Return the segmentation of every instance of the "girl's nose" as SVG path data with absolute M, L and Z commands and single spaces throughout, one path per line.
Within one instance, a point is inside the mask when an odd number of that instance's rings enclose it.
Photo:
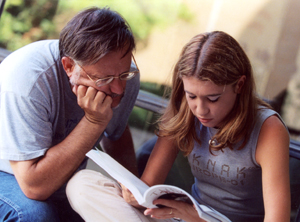
M 209 108 L 206 106 L 205 102 L 201 101 L 199 101 L 199 103 L 197 105 L 196 112 L 197 116 L 201 117 L 205 117 L 209 112 Z

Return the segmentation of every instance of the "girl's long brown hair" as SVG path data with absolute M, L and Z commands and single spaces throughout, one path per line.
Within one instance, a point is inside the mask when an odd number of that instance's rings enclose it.
M 204 81 L 211 81 L 217 85 L 221 86 L 228 85 L 235 85 L 242 75 L 246 75 L 246 80 L 241 91 L 238 95 L 232 111 L 223 121 L 218 132 L 211 140 L 215 140 L 219 142 L 216 146 L 210 145 L 210 150 L 220 150 L 226 147 L 233 149 L 233 145 L 242 140 L 243 144 L 238 148 L 242 149 L 247 141 L 252 130 L 259 105 L 269 106 L 255 94 L 255 85 L 250 62 L 247 56 L 237 41 L 229 35 L 220 31 L 213 32 L 196 35 L 183 49 L 177 62 L 173 72 L 172 85 L 172 90 L 169 104 L 159 122 L 159 130 L 158 135 L 163 137 L 167 136 L 174 140 L 179 149 L 183 151 L 186 156 L 193 150 L 195 140 L 201 145 L 201 139 L 197 136 L 195 128 L 195 118 L 187 103 L 183 86 L 182 77 L 194 77 Z

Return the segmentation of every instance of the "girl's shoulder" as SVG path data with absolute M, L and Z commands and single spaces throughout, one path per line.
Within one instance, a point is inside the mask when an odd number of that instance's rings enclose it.
M 260 164 L 263 159 L 267 156 L 272 156 L 272 153 L 276 155 L 280 155 L 288 153 L 289 145 L 289 134 L 287 129 L 284 123 L 279 115 L 275 112 L 274 114 L 269 116 L 263 121 L 259 134 L 256 153 L 256 159 L 259 164 Z
M 275 122 L 282 123 L 279 125 L 283 125 L 287 130 L 287 127 L 284 122 L 280 115 L 280 114 L 273 110 L 269 108 L 261 106 L 260 107 L 259 105 L 258 110 L 255 123 L 258 127 L 259 129 L 264 125 L 265 121 L 269 121 L 271 120 L 267 120 L 272 116 L 274 116 L 277 121 Z M 272 117 L 271 119 L 273 119 Z

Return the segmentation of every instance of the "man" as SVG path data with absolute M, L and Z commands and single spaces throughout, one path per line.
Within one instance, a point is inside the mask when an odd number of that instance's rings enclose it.
M 108 9 L 91 8 L 81 12 L 72 19 L 62 31 L 59 40 L 46 40 L 30 44 L 16 51 L 7 57 L 0 65 L 0 88 L 1 92 L 0 105 L 0 220 L 20 221 L 50 221 L 75 221 L 81 219 L 69 206 L 65 193 L 65 184 L 74 173 L 85 166 L 86 162 L 85 154 L 100 142 L 103 149 L 131 171 L 137 175 L 132 138 L 126 122 L 132 109 L 139 90 L 139 72 L 132 54 L 135 44 L 133 36 L 128 25 L 119 14 Z

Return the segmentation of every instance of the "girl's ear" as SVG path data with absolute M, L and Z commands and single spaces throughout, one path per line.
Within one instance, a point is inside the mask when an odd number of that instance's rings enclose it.
M 240 93 L 243 86 L 246 80 L 246 76 L 244 75 L 242 76 L 241 76 L 237 83 L 235 87 L 235 93 L 239 94 Z
M 74 61 L 70 58 L 65 56 L 63 57 L 62 57 L 61 61 L 64 69 L 68 76 L 69 77 L 71 77 L 72 76 L 75 65 Z

